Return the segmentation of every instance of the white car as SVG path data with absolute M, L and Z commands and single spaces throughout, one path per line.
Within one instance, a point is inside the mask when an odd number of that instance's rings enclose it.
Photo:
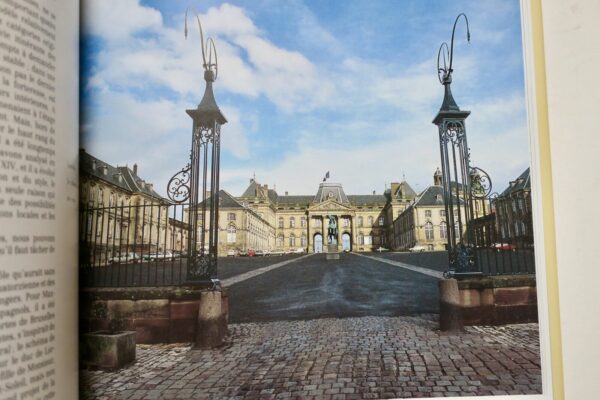
M 238 251 L 240 250 L 233 249 L 229 249 L 227 253 L 227 256 L 233 257 L 238 256 L 240 252 Z
M 424 252 L 426 249 L 426 247 L 418 245 L 414 246 L 414 247 L 407 249 L 411 252 Z
M 140 260 L 141 257 L 138 254 L 133 252 L 128 252 L 130 253 L 122 253 L 117 255 L 113 257 L 108 260 L 109 264 L 116 264 L 129 263 L 141 261 Z
M 292 252 L 295 254 L 303 254 L 305 253 L 305 249 L 303 248 L 298 248 Z
M 375 250 L 381 253 L 382 252 L 390 251 L 388 250 L 390 249 L 385 248 L 380 246 L 380 247 Z

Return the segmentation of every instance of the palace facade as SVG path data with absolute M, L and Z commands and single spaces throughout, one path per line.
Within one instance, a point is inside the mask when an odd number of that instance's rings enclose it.
M 347 195 L 340 183 L 324 182 L 320 183 L 314 195 L 281 195 L 271 188 L 251 179 L 248 186 L 241 196 L 235 198 L 224 191 L 220 191 L 219 240 L 219 254 L 224 255 L 230 250 L 242 250 L 246 249 L 315 252 L 323 252 L 327 242 L 327 229 L 330 215 L 336 219 L 338 228 L 337 243 L 339 251 L 374 251 L 381 247 L 389 249 L 393 240 L 392 222 L 410 203 L 417 196 L 407 182 L 393 183 L 383 194 L 357 195 Z M 260 232 L 258 238 L 255 232 Z
M 381 194 L 347 195 L 341 183 L 327 182 L 319 183 L 314 194 L 300 195 L 279 194 L 276 190 L 253 179 L 240 196 L 234 196 L 223 189 L 219 193 L 219 222 L 218 255 L 224 256 L 233 251 L 253 250 L 318 253 L 326 251 L 329 219 L 334 218 L 337 224 L 337 251 L 375 251 L 379 249 L 404 250 L 419 246 L 426 250 L 445 250 L 448 234 L 440 173 L 438 169 L 434 174 L 434 184 L 417 194 L 406 181 L 394 182 Z M 135 251 L 145 253 L 169 251 L 186 252 L 188 244 L 188 206 L 176 205 L 159 195 L 151 184 L 139 177 L 137 167 L 114 167 L 82 151 L 81 156 L 81 222 L 82 241 L 89 244 L 93 264 L 108 262 L 119 253 Z M 531 233 L 531 218 L 527 170 L 496 201 L 496 219 L 504 237 L 524 236 Z M 476 216 L 489 216 L 490 208 L 482 199 L 473 205 Z M 199 225 L 198 240 L 208 233 Z

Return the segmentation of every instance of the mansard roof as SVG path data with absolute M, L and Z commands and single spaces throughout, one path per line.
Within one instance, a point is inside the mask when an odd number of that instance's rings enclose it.
M 509 186 L 504 190 L 500 196 L 507 196 L 515 192 L 522 191 L 531 191 L 530 171 L 529 167 L 515 180 L 510 182 Z
M 331 200 L 341 204 L 348 205 L 365 206 L 384 205 L 390 200 L 391 194 L 389 189 L 383 194 L 357 195 L 346 195 L 341 183 L 324 182 L 319 185 L 316 195 L 279 195 L 274 189 L 268 189 L 267 185 L 262 185 L 254 179 L 250 179 L 249 185 L 238 199 L 246 199 L 259 198 L 264 199 L 268 198 L 274 205 L 295 205 L 306 206 Z M 400 196 L 403 198 L 411 199 L 417 196 L 414 191 L 406 181 L 402 181 L 395 190 L 394 196 Z
M 255 179 L 250 179 L 249 185 L 240 197 L 241 198 L 262 198 L 267 199 L 274 203 L 277 201 L 278 195 L 276 191 L 272 189 L 269 189 L 267 185 L 262 185 L 258 183 Z
M 146 182 L 136 174 L 128 166 L 120 167 L 115 167 L 89 154 L 82 149 L 80 152 L 80 171 L 85 174 L 91 177 L 108 183 L 132 194 L 141 193 L 161 201 L 169 201 L 153 190 L 153 185 Z
M 348 198 L 345 193 L 343 189 L 342 184 L 338 183 L 324 182 L 319 185 L 317 193 L 314 197 L 313 202 L 318 203 L 326 201 L 330 199 L 342 204 L 348 204 L 349 202 Z
M 419 195 L 415 201 L 414 206 L 444 206 L 444 202 L 443 187 L 435 185 L 434 186 L 430 186 L 426 189 Z M 460 205 L 465 202 L 460 198 Z M 456 202 L 456 197 L 453 196 L 455 204 Z
M 386 196 L 382 194 L 376 194 L 374 195 L 349 195 L 348 198 L 352 205 L 374 205 L 385 204 L 388 200 Z
M 392 195 L 397 198 L 413 198 L 417 196 L 416 192 L 415 192 L 409 184 L 404 179 L 397 187 Z
M 310 195 L 286 195 L 282 196 L 278 196 L 276 200 L 278 204 L 295 204 L 306 205 L 308 206 L 312 201 L 314 197 Z

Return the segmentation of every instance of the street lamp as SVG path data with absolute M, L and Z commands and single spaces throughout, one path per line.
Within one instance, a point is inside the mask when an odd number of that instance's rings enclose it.
M 216 103 L 212 86 L 218 75 L 217 55 L 214 40 L 210 37 L 205 41 L 199 17 L 196 15 L 200 35 L 204 75 L 206 83 L 204 95 L 197 108 L 185 111 L 192 119 L 192 139 L 190 161 L 183 169 L 174 175 L 168 183 L 167 192 L 170 199 L 178 204 L 186 204 L 188 208 L 188 257 L 186 282 L 192 284 L 204 284 L 210 282 L 214 285 L 218 285 L 217 274 L 217 256 L 218 246 L 220 150 L 220 140 L 221 126 L 227 122 Z M 187 9 L 185 19 L 185 36 L 187 39 Z
M 462 16 L 465 20 L 467 32 L 467 42 L 471 41 L 467 16 L 462 13 L 457 16 L 453 27 L 450 48 L 445 41 L 439 48 L 437 62 L 439 82 L 444 86 L 444 98 L 440 109 L 433 121 L 438 127 L 441 159 L 443 195 L 446 215 L 449 262 L 448 276 L 465 276 L 481 274 L 474 255 L 473 248 L 475 241 L 470 222 L 474 219 L 474 202 L 485 194 L 481 187 L 483 173 L 489 182 L 489 177 L 482 169 L 470 167 L 470 150 L 467 143 L 466 127 L 465 122 L 471 111 L 461 110 L 454 99 L 451 90 L 453 67 L 453 59 L 454 37 L 457 24 Z

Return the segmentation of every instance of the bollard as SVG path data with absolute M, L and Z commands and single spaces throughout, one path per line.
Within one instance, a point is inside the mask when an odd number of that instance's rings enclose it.
M 439 322 L 441 331 L 461 331 L 463 328 L 463 324 L 458 284 L 456 279 L 443 279 L 439 281 L 440 307 L 440 315 Z
M 223 340 L 227 330 L 227 320 L 223 308 L 222 293 L 219 289 L 201 292 L 201 299 L 199 309 L 195 345 L 199 348 L 207 349 L 217 347 L 223 344 Z

